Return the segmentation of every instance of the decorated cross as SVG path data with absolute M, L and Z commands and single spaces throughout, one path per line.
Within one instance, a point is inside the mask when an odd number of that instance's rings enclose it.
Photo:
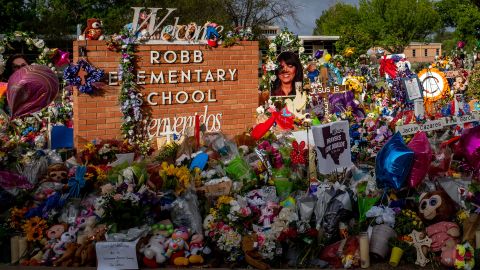
M 425 254 L 423 252 L 422 247 L 425 246 L 430 247 L 432 242 L 432 238 L 431 240 L 428 236 L 426 236 L 421 232 L 419 232 L 415 230 L 413 230 L 409 235 L 413 240 L 412 239 L 413 244 L 411 244 L 415 247 L 417 256 L 415 264 L 419 265 L 423 268 L 430 260 L 426 258 Z

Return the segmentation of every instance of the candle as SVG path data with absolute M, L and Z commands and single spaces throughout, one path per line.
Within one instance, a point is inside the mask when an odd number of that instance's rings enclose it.
M 18 253 L 19 259 L 23 258 L 26 254 L 27 248 L 27 242 L 26 237 L 20 237 L 18 243 Z
M 365 232 L 361 232 L 359 238 L 360 252 L 361 268 L 367 268 L 370 266 L 369 249 L 369 243 L 368 234 Z
M 475 234 L 475 248 L 478 249 L 480 248 L 480 231 L 476 231 Z
M 19 258 L 19 236 L 13 236 L 15 237 L 11 237 L 11 263 L 14 264 L 18 262 Z

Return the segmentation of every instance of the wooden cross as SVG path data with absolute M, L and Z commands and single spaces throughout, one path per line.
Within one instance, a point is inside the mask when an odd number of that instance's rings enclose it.
M 432 240 L 427 236 L 426 236 L 421 232 L 419 232 L 415 230 L 413 230 L 409 235 L 413 240 L 412 239 L 412 244 L 415 248 L 417 253 L 416 256 L 417 256 L 415 264 L 419 265 L 423 268 L 430 260 L 426 258 L 425 254 L 423 252 L 422 247 L 425 246 L 430 247 L 432 242 Z

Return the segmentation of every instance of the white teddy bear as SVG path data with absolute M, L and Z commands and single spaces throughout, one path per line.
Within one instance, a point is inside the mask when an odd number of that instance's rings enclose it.
M 142 251 L 146 258 L 151 259 L 155 258 L 155 259 L 158 264 L 162 264 L 166 261 L 166 257 L 164 256 L 165 252 L 165 246 L 166 238 L 162 235 L 158 234 L 155 234 L 150 238 L 149 242 L 142 250 Z

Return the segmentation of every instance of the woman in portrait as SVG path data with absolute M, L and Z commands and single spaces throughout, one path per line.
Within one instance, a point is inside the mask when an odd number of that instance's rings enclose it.
M 291 52 L 283 52 L 276 58 L 279 64 L 279 68 L 276 73 L 276 78 L 271 89 L 271 96 L 291 96 L 296 94 L 295 82 L 303 82 L 303 69 L 299 57 L 295 53 Z
M 9 78 L 14 72 L 23 67 L 29 65 L 29 61 L 27 57 L 25 55 L 21 54 L 15 54 L 11 56 L 10 56 L 7 61 L 5 66 L 4 79 L 7 82 Z

